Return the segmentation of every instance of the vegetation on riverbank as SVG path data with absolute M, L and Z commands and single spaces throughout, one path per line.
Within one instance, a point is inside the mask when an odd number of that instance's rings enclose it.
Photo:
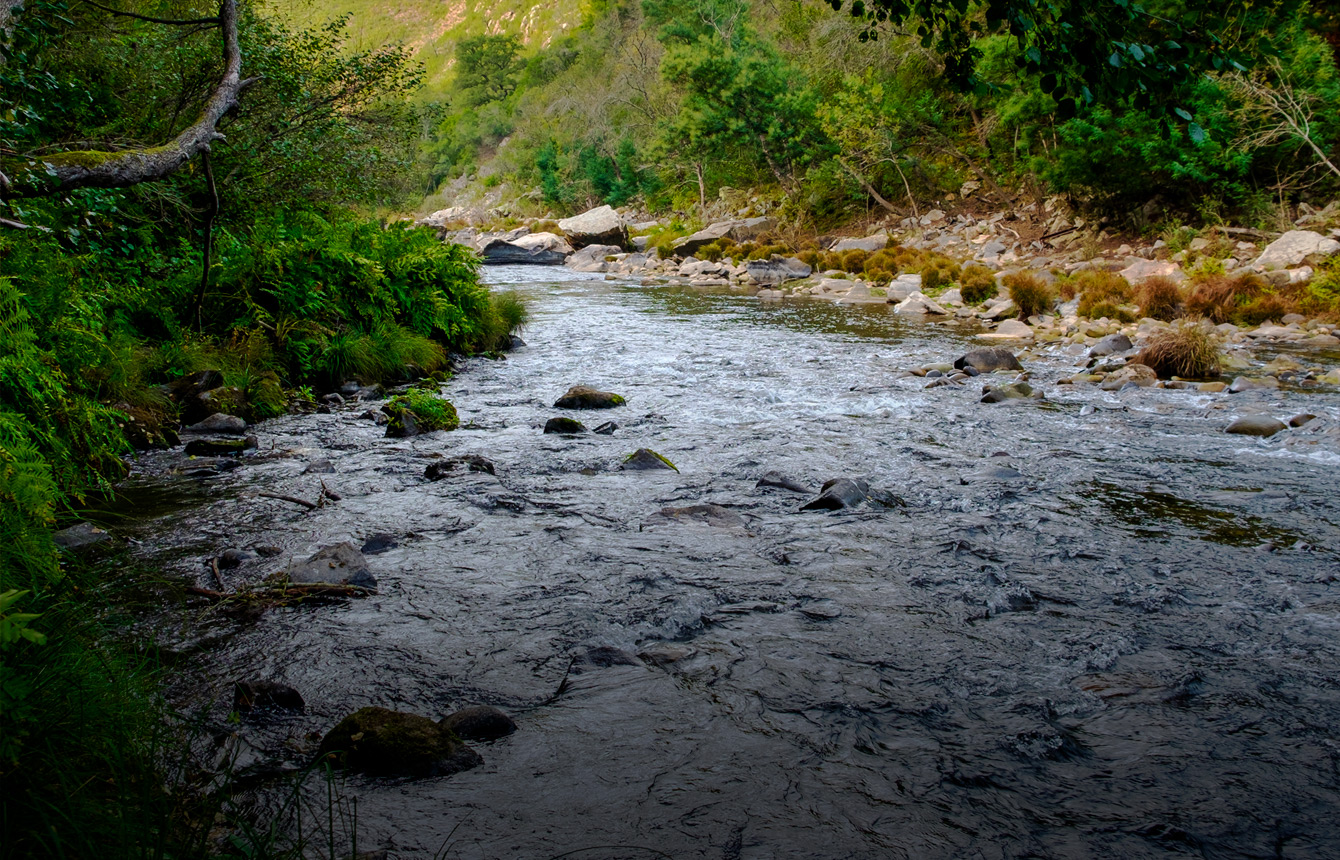
M 312 30 L 290 29 L 249 3 L 237 8 L 243 74 L 251 78 L 208 151 L 150 183 L 52 189 L 41 178 L 72 149 L 90 165 L 130 149 L 154 159 L 197 117 L 219 79 L 220 37 L 227 19 L 217 4 L 173 4 L 169 15 L 154 2 L 122 4 L 119 10 L 58 0 L 32 0 L 0 21 L 0 500 L 0 651 L 0 767 L 4 857 L 202 856 L 218 800 L 196 783 L 218 777 L 181 768 L 192 729 L 160 699 L 152 648 L 127 631 L 117 569 L 56 547 L 51 530 L 73 521 L 124 475 L 131 443 L 160 443 L 182 419 L 169 384 L 198 370 L 220 371 L 224 385 L 216 409 L 257 421 L 283 413 L 294 399 L 354 378 L 366 384 L 411 379 L 448 366 L 451 356 L 499 349 L 525 315 L 514 297 L 494 297 L 479 282 L 475 255 L 405 223 L 385 224 L 380 212 L 409 200 L 419 117 L 406 101 L 420 83 L 420 71 L 401 47 L 349 51 L 339 23 Z

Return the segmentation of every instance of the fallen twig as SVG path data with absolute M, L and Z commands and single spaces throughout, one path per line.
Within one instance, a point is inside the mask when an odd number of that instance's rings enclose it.
M 211 557 L 209 561 L 209 565 L 220 591 L 224 591 L 226 587 L 222 578 L 218 564 L 218 557 Z
M 328 488 L 322 480 L 321 484 L 322 488 L 322 494 L 324 497 L 337 502 L 342 500 L 342 496 L 338 493 Z

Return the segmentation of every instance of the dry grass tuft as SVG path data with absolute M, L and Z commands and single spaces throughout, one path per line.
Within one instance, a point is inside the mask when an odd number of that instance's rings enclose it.
M 1134 293 L 1130 284 L 1120 275 L 1113 272 L 1098 270 L 1085 270 L 1076 274 L 1072 282 L 1076 291 L 1080 296 L 1078 315 L 1091 318 L 1098 318 L 1102 316 L 1115 317 L 1114 313 L 1106 312 L 1094 313 L 1101 305 L 1104 311 L 1133 301 Z
M 1020 272 L 1007 275 L 1002 279 L 1002 283 L 1007 289 L 1010 297 L 1018 307 L 1020 319 L 1025 319 L 1031 316 L 1051 312 L 1054 300 L 1054 291 L 1037 276 L 1029 273 Z
M 1142 282 L 1136 289 L 1136 298 L 1145 316 L 1164 321 L 1171 321 L 1179 316 L 1183 300 L 1181 288 L 1172 279 L 1165 277 L 1153 277 Z
M 1197 319 L 1184 319 L 1165 330 L 1154 335 L 1136 360 L 1154 369 L 1158 376 L 1165 379 L 1174 376 L 1191 379 L 1200 379 L 1217 376 L 1220 369 L 1221 352 L 1220 348 L 1221 340 L 1217 333 L 1204 321 Z
M 973 306 L 978 305 L 997 295 L 998 287 L 994 275 L 990 269 L 980 265 L 970 264 L 961 270 L 959 282 L 962 300 L 965 305 Z

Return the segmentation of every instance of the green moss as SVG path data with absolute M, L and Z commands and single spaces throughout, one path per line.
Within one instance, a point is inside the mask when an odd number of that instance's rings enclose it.
M 677 468 L 669 459 L 649 448 L 643 448 L 630 454 L 625 457 L 624 462 L 628 463 L 633 461 L 644 453 L 657 459 L 670 469 L 679 472 Z
M 411 412 L 421 431 L 454 430 L 459 427 L 459 417 L 453 404 L 444 398 L 437 397 L 433 393 L 419 389 L 413 389 L 391 398 L 385 406 L 385 411 L 390 415 L 393 429 L 401 410 L 407 410 Z

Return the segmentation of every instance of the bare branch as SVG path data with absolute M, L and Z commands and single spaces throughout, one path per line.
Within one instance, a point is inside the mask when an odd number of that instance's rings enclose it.
M 217 26 L 221 24 L 221 17 L 215 17 L 183 20 L 175 19 L 165 19 L 141 15 L 134 13 L 127 12 L 103 5 L 92 0 L 82 0 L 86 4 L 119 17 L 124 17 L 147 22 L 173 26 L 192 26 L 206 24 Z
M 216 128 L 223 115 L 236 105 L 241 92 L 256 79 L 243 80 L 240 75 L 241 67 L 236 0 L 221 0 L 219 17 L 223 38 L 224 74 L 199 119 L 166 145 L 111 153 L 91 150 L 53 154 L 39 159 L 48 167 L 53 181 L 43 181 L 40 175 L 11 190 L 11 197 L 37 197 L 84 187 L 119 188 L 162 179 L 179 169 L 195 156 L 208 150 L 213 142 L 225 138 Z

